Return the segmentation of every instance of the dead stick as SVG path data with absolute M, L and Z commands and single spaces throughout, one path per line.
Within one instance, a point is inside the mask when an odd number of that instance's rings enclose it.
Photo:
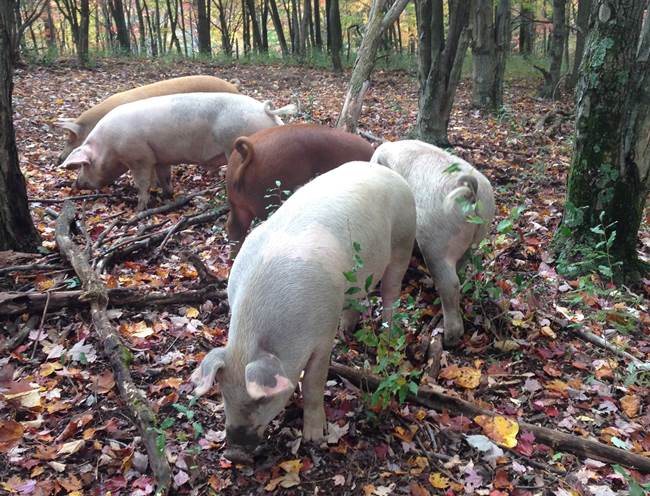
M 50 293 L 48 290 L 46 300 L 44 308 L 40 322 L 36 339 L 35 338 L 34 344 L 30 358 L 32 360 L 33 360 L 41 335 L 50 300 Z
M 120 394 L 127 406 L 131 417 L 137 426 L 147 451 L 157 488 L 156 495 L 166 495 L 171 485 L 171 471 L 163 450 L 158 450 L 155 428 L 157 424 L 156 416 L 143 393 L 133 383 L 128 366 L 123 357 L 131 356 L 128 349 L 123 346 L 118 335 L 106 315 L 106 308 L 109 301 L 106 288 L 90 265 L 84 253 L 71 239 L 70 226 L 75 220 L 76 208 L 72 202 L 65 202 L 56 223 L 55 236 L 60 251 L 70 262 L 82 282 L 83 292 L 81 298 L 90 302 L 92 320 L 100 342 L 102 343 L 104 354 L 112 366 Z
M 209 285 L 200 289 L 183 291 L 178 293 L 164 292 L 150 292 L 144 293 L 125 288 L 108 289 L 107 293 L 109 300 L 109 306 L 118 307 L 126 306 L 136 308 L 177 304 L 183 304 L 203 302 L 208 299 L 214 300 L 225 304 L 227 299 L 225 291 L 213 285 Z M 0 314 L 9 316 L 30 313 L 41 312 L 44 308 L 48 293 L 50 297 L 49 310 L 51 311 L 66 307 L 78 308 L 88 306 L 87 302 L 81 299 L 84 291 L 76 290 L 68 291 L 51 291 L 47 293 L 23 292 L 0 293 Z
M 60 269 L 64 266 L 57 264 L 43 264 L 35 263 L 33 264 L 29 264 L 12 266 L 0 268 L 0 276 L 4 276 L 6 274 L 14 272 L 29 272 L 39 270 L 49 270 Z
M 219 188 L 217 187 L 212 187 L 189 195 L 183 196 L 168 204 L 158 207 L 149 209 L 138 213 L 128 220 L 125 225 L 128 226 L 138 223 L 139 221 L 157 214 L 169 212 L 174 210 L 187 204 L 195 197 L 204 195 Z
M 32 203 L 53 204 L 62 203 L 66 201 L 83 200 L 87 200 L 101 198 L 105 198 L 114 197 L 114 194 L 103 194 L 96 194 L 82 195 L 72 196 L 64 198 L 45 199 L 41 198 L 32 198 L 28 199 L 28 202 Z
M 6 338 L 4 341 L 0 342 L 0 355 L 3 355 L 6 351 L 10 351 L 16 348 L 23 343 L 23 342 L 34 328 L 39 320 L 38 316 L 34 315 L 18 330 L 15 333 L 11 338 Z
M 538 440 L 558 450 L 566 451 L 581 456 L 599 460 L 608 463 L 619 463 L 646 473 L 650 473 L 650 458 L 636 454 L 595 441 L 564 433 L 551 429 L 523 422 L 518 421 L 520 429 L 532 432 Z M 438 410 L 447 410 L 456 414 L 462 414 L 473 418 L 478 415 L 495 416 L 500 414 L 495 412 L 483 409 L 470 402 L 438 392 L 428 387 L 421 386 L 416 394 L 408 394 L 408 400 L 427 407 Z M 379 387 L 381 379 L 374 375 L 365 373 L 361 370 L 334 363 L 329 368 L 330 373 L 344 378 L 356 386 L 368 392 L 374 391 Z
M 158 256 L 160 256 L 164 248 L 171 237 L 175 232 L 182 228 L 182 227 L 187 220 L 187 217 L 181 216 L 177 223 L 172 226 L 168 231 L 160 245 L 153 256 L 154 261 Z

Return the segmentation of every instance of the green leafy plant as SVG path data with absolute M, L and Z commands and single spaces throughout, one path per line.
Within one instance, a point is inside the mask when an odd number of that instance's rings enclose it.
M 195 415 L 193 408 L 198 401 L 198 397 L 191 397 L 187 406 L 179 403 L 172 404 L 172 406 L 178 413 L 181 417 L 185 417 L 191 424 L 193 429 L 194 437 L 197 440 L 204 435 L 204 429 L 202 424 L 194 419 Z M 154 430 L 157 434 L 156 439 L 156 446 L 160 453 L 164 452 L 166 441 L 166 430 L 170 428 L 176 424 L 176 418 L 172 416 L 168 416 L 162 421 L 159 426 L 154 428 Z
M 624 478 L 628 484 L 629 492 L 629 496 L 643 496 L 647 495 L 650 490 L 650 483 L 645 483 L 641 484 L 636 481 L 625 468 L 617 464 L 612 466 L 613 470 Z
M 409 294 L 405 311 L 399 312 L 399 301 L 393 305 L 393 315 L 391 323 L 385 323 L 377 330 L 371 325 L 364 326 L 355 333 L 355 338 L 367 347 L 375 350 L 376 358 L 376 363 L 372 366 L 367 358 L 363 366 L 382 378 L 378 388 L 370 397 L 370 402 L 373 407 L 378 406 L 385 408 L 394 397 L 401 403 L 405 401 L 408 393 L 417 393 L 417 380 L 422 371 L 413 370 L 408 363 L 405 356 L 405 351 L 407 340 L 405 329 L 411 323 L 415 322 L 419 316 L 414 299 Z M 376 300 L 374 297 L 363 303 L 353 296 L 362 292 L 362 287 L 354 285 L 349 287 L 345 293 L 347 297 L 345 309 L 351 309 L 364 313 L 369 311 Z M 357 242 L 353 242 L 353 266 L 351 270 L 343 273 L 344 278 L 351 284 L 357 284 L 359 280 L 359 271 L 365 266 L 361 254 L 361 245 Z M 373 284 L 373 275 L 369 274 L 363 281 L 363 290 L 367 295 Z
M 265 199 L 269 199 L 272 201 L 265 208 L 269 216 L 273 214 L 282 204 L 285 201 L 291 196 L 292 192 L 291 190 L 283 190 L 281 187 L 281 181 L 277 180 L 275 182 L 275 187 L 268 188 L 266 191 L 267 193 L 264 197 Z

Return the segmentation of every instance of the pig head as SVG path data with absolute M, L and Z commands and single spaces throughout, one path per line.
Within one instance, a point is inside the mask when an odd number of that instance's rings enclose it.
M 79 189 L 97 189 L 110 184 L 118 177 L 127 171 L 127 167 L 119 163 L 103 160 L 99 160 L 95 147 L 87 143 L 74 149 L 67 157 L 61 166 L 70 170 L 78 170 L 78 175 L 72 187 Z

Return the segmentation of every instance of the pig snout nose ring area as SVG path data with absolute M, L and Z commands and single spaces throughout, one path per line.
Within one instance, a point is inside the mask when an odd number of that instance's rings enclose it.
M 245 464 L 249 465 L 253 464 L 253 458 L 252 454 L 248 452 L 241 447 L 233 446 L 234 447 L 227 448 L 224 453 L 225 458 L 226 458 L 237 464 Z

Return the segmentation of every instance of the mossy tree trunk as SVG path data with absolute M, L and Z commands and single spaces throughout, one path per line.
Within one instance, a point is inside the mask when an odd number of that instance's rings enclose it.
M 388 0 L 373 0 L 368 19 L 355 62 L 343 107 L 336 126 L 345 129 L 350 132 L 356 131 L 361 111 L 364 96 L 370 84 L 369 77 L 374 67 L 377 51 L 382 40 L 382 35 L 395 21 L 404 9 L 409 0 L 396 0 L 385 15 L 383 13 Z
M 639 263 L 636 249 L 638 234 L 649 186 L 650 146 L 650 20 L 641 29 L 645 0 L 599 0 L 594 4 L 590 20 L 589 32 L 577 87 L 577 106 L 576 135 L 563 221 L 556 235 L 555 245 L 559 253 L 558 267 L 569 275 L 595 269 L 606 275 L 612 269 L 615 278 L 620 280 L 638 276 Z M 611 239 L 611 246 L 603 245 L 603 239 Z M 583 264 L 575 264 L 582 256 Z M 585 259 L 593 263 L 584 265 Z
M 35 251 L 40 244 L 39 236 L 33 224 L 28 207 L 25 181 L 20 170 L 15 140 L 12 106 L 13 76 L 13 63 L 12 56 L 15 52 L 13 44 L 18 41 L 15 32 L 16 26 L 14 14 L 14 1 L 7 1 L 0 2 L 0 250 Z
M 419 38 L 418 53 L 419 109 L 416 126 L 419 139 L 440 146 L 449 146 L 447 131 L 456 89 L 460 78 L 464 56 L 469 44 L 470 37 L 468 26 L 471 2 L 463 0 L 449 0 L 449 21 L 446 39 L 444 25 L 443 0 L 422 0 L 417 2 L 417 18 Z
M 566 36 L 568 36 L 566 22 L 566 0 L 553 0 L 553 30 L 550 45 L 550 65 L 547 78 L 546 76 L 540 92 L 541 96 L 545 98 L 559 98 L 559 93 L 557 90 L 561 75 L 561 70 Z

